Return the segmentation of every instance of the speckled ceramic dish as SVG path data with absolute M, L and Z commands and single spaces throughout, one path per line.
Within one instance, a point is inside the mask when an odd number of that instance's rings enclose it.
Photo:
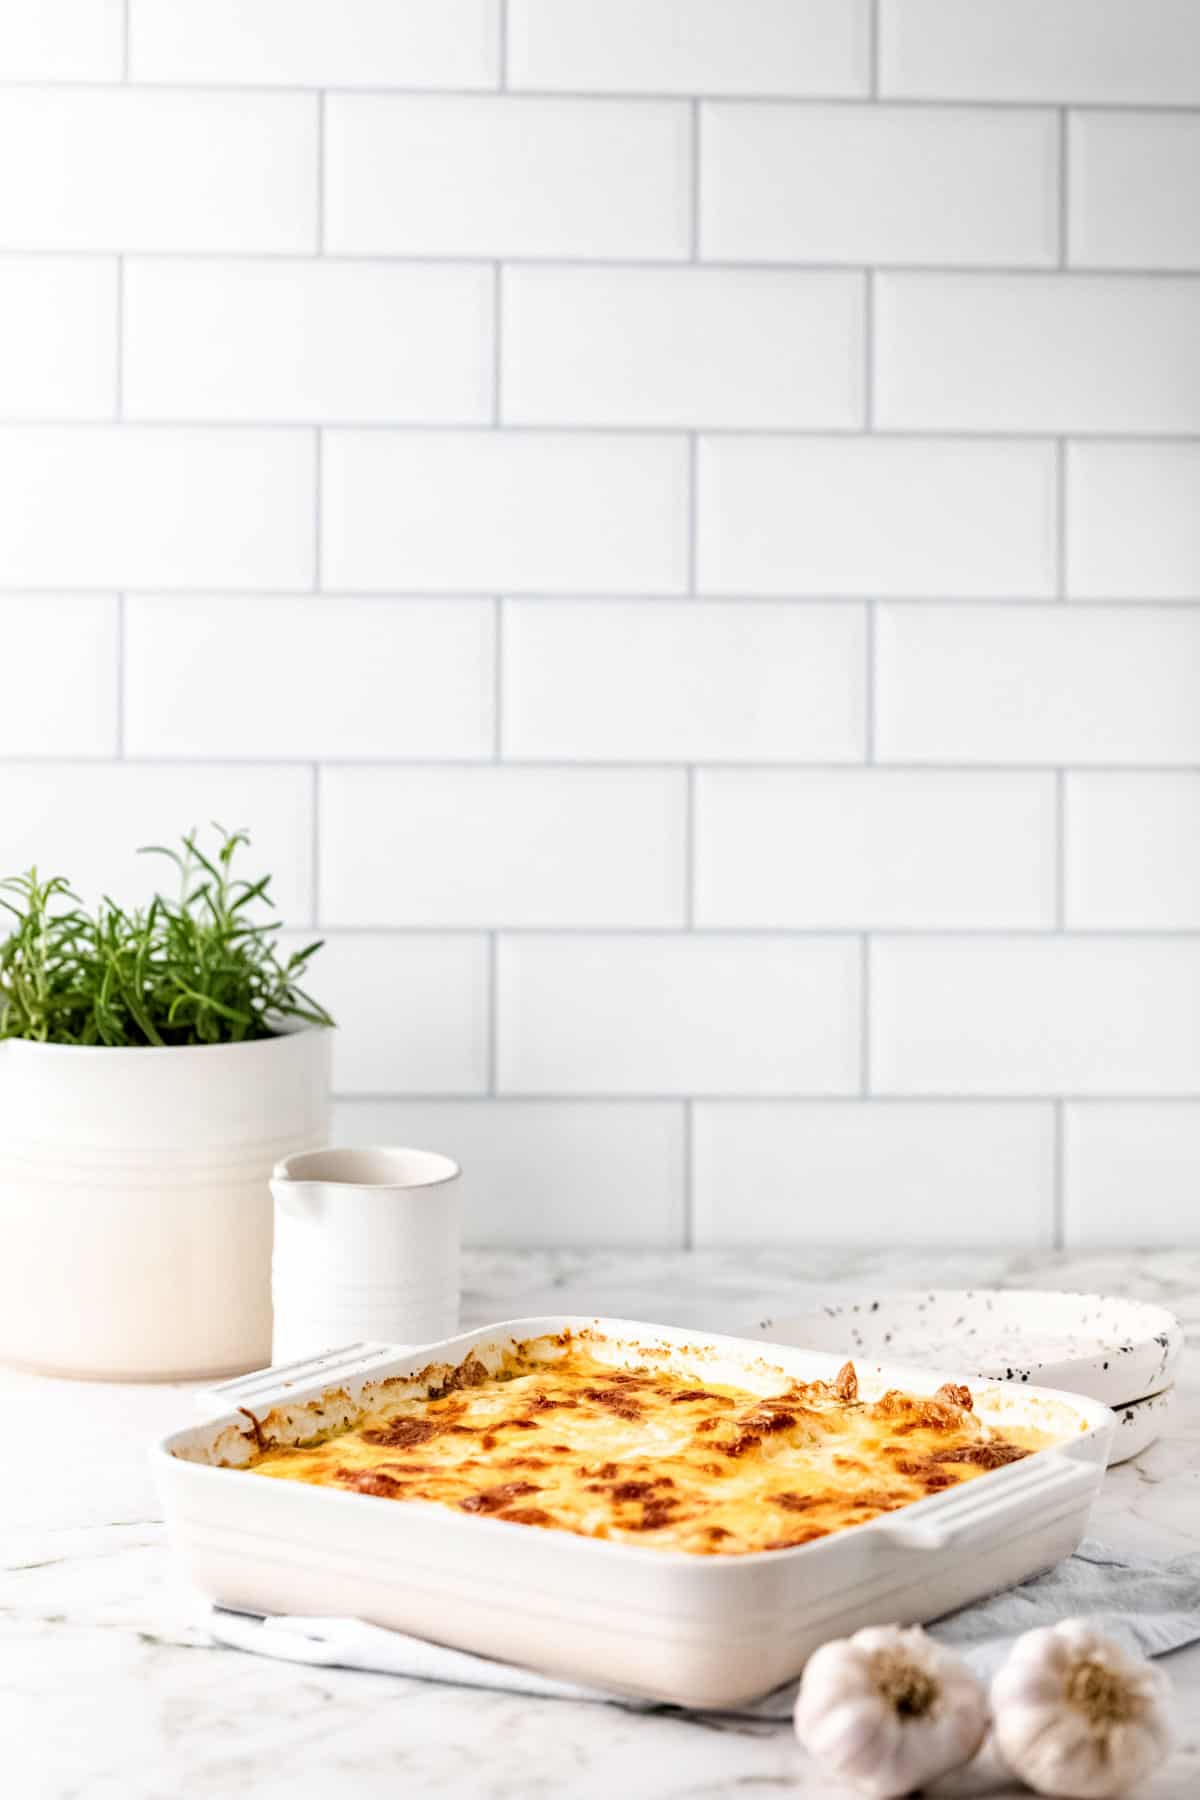
M 941 1367 L 955 1365 L 980 1378 L 1009 1380 L 1067 1389 L 1118 1408 L 1168 1388 L 1183 1348 L 1183 1331 L 1176 1317 L 1159 1306 L 1123 1298 L 1049 1291 L 983 1288 L 971 1290 L 912 1290 L 842 1301 L 801 1316 L 760 1319 L 744 1333 L 778 1344 L 825 1350 L 850 1356 Z
M 1127 1461 L 1152 1445 L 1167 1427 L 1174 1409 L 1175 1391 L 1173 1386 L 1157 1394 L 1114 1409 L 1117 1423 L 1108 1456 L 1108 1467 Z

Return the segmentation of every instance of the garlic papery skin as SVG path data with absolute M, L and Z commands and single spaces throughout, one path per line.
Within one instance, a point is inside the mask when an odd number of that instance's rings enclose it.
M 960 1658 L 930 1640 L 919 1627 L 869 1627 L 848 1638 L 819 1647 L 805 1666 L 795 1710 L 795 1729 L 801 1744 L 818 1763 L 876 1800 L 895 1800 L 971 1759 L 988 1729 L 988 1704 L 982 1686 Z
M 1008 1766 L 1038 1793 L 1074 1800 L 1101 1800 L 1133 1792 L 1170 1751 L 1170 1729 L 1166 1712 L 1167 1678 L 1146 1661 L 1133 1658 L 1118 1644 L 1078 1619 L 1029 1632 L 1018 1640 L 992 1685 L 995 1740 Z

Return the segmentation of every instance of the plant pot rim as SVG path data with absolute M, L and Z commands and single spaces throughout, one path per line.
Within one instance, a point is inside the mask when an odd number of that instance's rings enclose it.
M 0 1054 L 12 1046 L 22 1053 L 48 1055 L 63 1055 L 76 1058 L 93 1057 L 130 1056 L 177 1057 L 183 1054 L 223 1052 L 247 1052 L 300 1037 L 314 1035 L 337 1028 L 303 1021 L 295 1025 L 283 1024 L 279 1030 L 266 1037 L 213 1044 L 171 1045 L 86 1045 L 57 1043 L 14 1037 L 0 1040 Z

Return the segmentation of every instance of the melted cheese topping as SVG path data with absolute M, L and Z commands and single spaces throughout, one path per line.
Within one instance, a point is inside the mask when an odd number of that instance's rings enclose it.
M 1031 1428 L 1011 1428 L 1005 1436 L 976 1419 L 966 1387 L 944 1387 L 932 1398 L 891 1391 L 876 1403 L 860 1403 L 851 1363 L 830 1383 L 787 1383 L 767 1396 L 660 1367 L 613 1367 L 571 1343 L 560 1361 L 531 1356 L 544 1342 L 520 1347 L 495 1376 L 470 1358 L 436 1397 L 386 1401 L 327 1442 L 259 1451 L 248 1467 L 266 1477 L 348 1490 L 393 1501 L 420 1500 L 508 1522 L 702 1554 L 729 1554 L 794 1547 L 876 1517 L 1024 1456 L 1052 1440 Z

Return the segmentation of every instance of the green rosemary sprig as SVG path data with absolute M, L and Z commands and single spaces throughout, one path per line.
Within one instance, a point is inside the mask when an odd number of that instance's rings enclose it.
M 0 1036 L 50 1043 L 133 1047 L 232 1043 L 276 1036 L 285 1020 L 332 1026 L 332 1017 L 299 986 L 309 960 L 321 946 L 320 939 L 281 959 L 273 939 L 280 924 L 252 917 L 257 906 L 271 907 L 268 876 L 253 882 L 233 877 L 230 865 L 249 835 L 217 829 L 221 840 L 210 857 L 200 848 L 194 831 L 182 837 L 182 850 L 148 845 L 143 853 L 167 857 L 179 872 L 179 899 L 156 896 L 146 909 L 126 910 L 107 896 L 89 913 L 62 877 L 40 880 L 36 870 L 0 882 L 0 905 L 16 922 L 0 946 Z

